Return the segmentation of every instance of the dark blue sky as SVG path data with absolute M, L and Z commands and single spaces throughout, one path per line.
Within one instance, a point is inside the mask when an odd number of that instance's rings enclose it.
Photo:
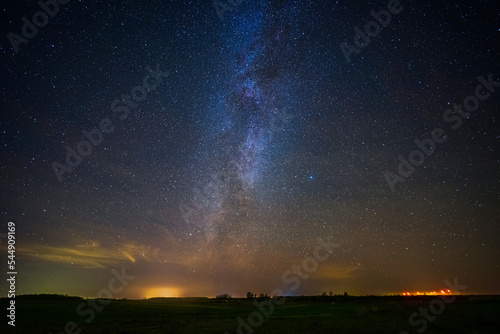
M 183 296 L 224 294 L 243 295 L 248 291 L 271 292 L 275 287 L 294 294 L 348 291 L 357 295 L 441 289 L 443 280 L 458 277 L 474 293 L 500 293 L 499 201 L 500 185 L 498 110 L 500 98 L 498 53 L 500 45 L 499 3 L 491 1 L 456 2 L 374 1 L 244 1 L 234 7 L 215 7 L 210 1 L 96 2 L 74 0 L 51 9 L 54 17 L 39 15 L 39 29 L 14 51 L 8 36 L 11 32 L 23 38 L 23 16 L 31 22 L 41 8 L 35 1 L 6 1 L 1 9 L 1 95 L 3 102 L 0 130 L 1 225 L 5 232 L 8 221 L 16 222 L 20 279 L 19 293 L 51 293 L 95 295 L 113 268 L 125 267 L 137 277 L 122 296 L 143 298 L 156 289 Z M 317 238 L 329 236 L 341 245 L 296 292 L 280 279 L 283 272 L 313 252 Z M 415 141 L 430 140 L 436 128 L 434 143 L 419 149 Z M 357 48 L 347 59 L 341 45 Z M 367 32 L 365 25 L 375 21 L 372 10 L 385 27 L 373 23 Z M 393 9 L 390 20 L 379 12 Z

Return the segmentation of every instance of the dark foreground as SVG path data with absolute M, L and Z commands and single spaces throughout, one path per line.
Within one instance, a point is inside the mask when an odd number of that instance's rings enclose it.
M 403 332 L 416 333 L 420 330 L 426 333 L 499 333 L 500 323 L 500 296 L 459 296 L 451 303 L 437 302 L 435 297 L 289 297 L 280 305 L 276 305 L 268 299 L 256 301 L 241 299 L 219 300 L 203 298 L 178 298 L 139 300 L 85 300 L 80 298 L 44 295 L 46 296 L 21 296 L 16 298 L 16 328 L 7 325 L 8 318 L 4 315 L 0 328 L 0 333 L 200 333 L 302 333 L 399 333 Z M 8 299 L 1 298 L 2 309 L 6 310 Z M 242 324 L 237 321 L 238 316 L 246 323 Z M 411 325 L 409 319 L 415 311 L 412 320 Z M 261 311 L 255 306 L 260 305 Z

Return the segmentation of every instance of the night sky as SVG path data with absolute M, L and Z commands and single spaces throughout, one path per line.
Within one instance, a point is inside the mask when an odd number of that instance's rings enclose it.
M 467 285 L 466 294 L 500 294 L 500 137 L 498 112 L 500 105 L 500 3 L 496 1 L 357 1 L 237 1 L 233 3 L 205 1 L 64 1 L 44 16 L 37 1 L 3 1 L 1 9 L 0 146 L 2 271 L 6 271 L 7 254 L 5 236 L 9 220 L 16 223 L 17 293 L 50 293 L 91 296 L 107 286 L 114 269 L 135 277 L 117 297 L 245 295 L 247 291 L 270 293 L 276 288 L 291 296 L 323 293 L 382 294 L 443 289 L 445 279 Z M 295 290 L 281 276 L 315 252 L 319 236 L 339 244 Z M 0 285 L 1 295 L 7 295 L 7 284 Z M 29 28 L 35 14 L 39 27 Z

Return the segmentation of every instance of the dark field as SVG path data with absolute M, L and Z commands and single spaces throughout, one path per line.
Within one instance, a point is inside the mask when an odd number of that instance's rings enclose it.
M 94 312 L 89 303 L 97 301 L 77 298 L 56 296 L 21 296 L 16 298 L 16 327 L 7 326 L 5 315 L 0 328 L 0 333 L 64 333 L 67 322 L 74 321 L 78 326 L 66 333 L 111 333 L 237 333 L 238 323 L 236 318 L 241 317 L 248 323 L 250 314 L 258 310 L 252 301 L 244 299 L 219 300 L 204 298 L 178 298 L 139 300 L 104 300 L 110 304 L 102 305 L 99 300 L 95 305 L 99 312 Z M 412 313 L 419 312 L 419 308 L 428 308 L 434 297 L 289 297 L 283 304 L 274 306 L 271 316 L 264 318 L 262 325 L 253 327 L 241 328 L 240 333 L 397 333 L 404 331 L 414 333 L 423 328 L 424 318 L 419 315 L 414 318 L 415 326 L 410 325 L 409 318 Z M 435 316 L 429 312 L 429 316 L 437 319 L 426 322 L 428 326 L 423 333 L 499 333 L 500 325 L 500 296 L 460 296 L 452 303 L 446 305 L 443 311 Z M 258 300 L 265 305 L 264 312 L 269 312 L 271 300 Z M 250 322 L 257 325 L 260 319 L 256 315 Z M 2 297 L 2 305 L 7 305 L 8 300 Z M 90 322 L 93 313 L 96 317 Z

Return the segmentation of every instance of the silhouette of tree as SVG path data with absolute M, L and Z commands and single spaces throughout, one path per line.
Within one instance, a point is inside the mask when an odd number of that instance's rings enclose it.
M 232 296 L 226 293 L 225 294 L 221 294 L 216 296 L 216 299 L 231 299 L 232 297 Z

